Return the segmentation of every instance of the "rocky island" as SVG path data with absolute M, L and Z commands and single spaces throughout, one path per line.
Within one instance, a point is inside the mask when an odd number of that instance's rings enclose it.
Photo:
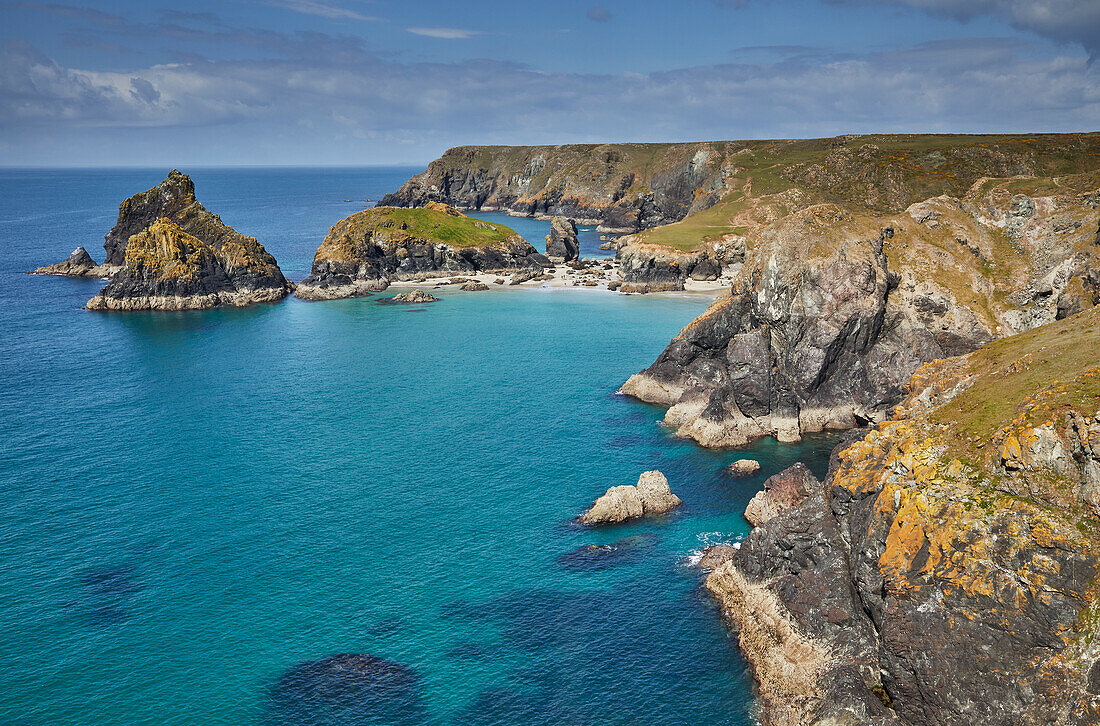
M 376 207 L 353 214 L 334 225 L 316 252 L 310 276 L 297 285 L 296 295 L 306 300 L 322 300 L 360 296 L 386 289 L 391 281 L 424 279 L 433 276 L 460 273 L 502 273 L 531 270 L 538 272 L 551 262 L 508 226 L 473 219 L 444 204 L 433 202 L 422 208 L 414 209 Z
M 87 303 L 88 310 L 191 310 L 226 305 L 238 306 L 261 302 L 273 302 L 284 298 L 292 289 L 275 260 L 255 238 L 242 235 L 205 209 L 197 200 L 192 179 L 174 168 L 163 182 L 120 203 L 117 223 L 105 237 L 106 261 L 98 266 L 83 247 L 77 248 L 65 262 L 40 268 L 34 273 L 90 277 L 111 277 L 108 285 Z
M 754 669 L 763 724 L 859 724 L 894 726 L 986 724 L 1094 724 L 1100 721 L 1100 608 L 1097 586 L 1100 566 L 1100 307 L 1076 315 L 990 344 L 968 355 L 932 361 L 919 369 L 907 386 L 907 395 L 888 421 L 853 433 L 836 449 L 824 485 L 807 475 L 767 489 L 768 506 L 751 512 L 755 527 L 739 548 L 728 548 L 705 583 L 735 627 L 741 647 Z

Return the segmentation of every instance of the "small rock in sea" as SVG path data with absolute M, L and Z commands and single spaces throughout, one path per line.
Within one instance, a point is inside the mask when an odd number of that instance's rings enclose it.
M 462 285 L 460 289 L 464 291 L 485 291 L 491 289 L 485 284 L 476 280 L 472 280 Z
M 420 289 L 415 289 L 410 291 L 398 294 L 391 298 L 384 299 L 377 301 L 383 304 L 414 304 L 429 303 L 438 301 L 439 299 L 432 295 Z
M 711 545 L 703 549 L 701 556 L 696 564 L 701 570 L 710 571 L 716 569 L 718 566 L 732 558 L 738 550 L 739 545 L 723 544 Z
M 762 467 L 758 461 L 751 459 L 740 459 L 725 467 L 728 474 L 735 476 L 746 476 L 756 472 Z
M 764 482 L 763 489 L 751 499 L 744 513 L 746 520 L 755 527 L 761 525 L 784 511 L 801 503 L 816 489 L 820 488 L 821 484 L 805 465 L 800 462 L 770 477 Z
M 636 485 L 623 485 L 610 487 L 580 518 L 580 523 L 589 524 L 616 523 L 639 517 L 664 513 L 681 504 L 681 500 L 671 492 L 667 479 L 660 471 L 652 470 L 641 474 Z

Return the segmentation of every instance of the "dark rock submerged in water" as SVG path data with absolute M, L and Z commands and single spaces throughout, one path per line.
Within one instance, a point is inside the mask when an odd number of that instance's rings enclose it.
M 266 726 L 356 726 L 364 724 L 399 726 L 424 724 L 427 719 L 427 713 L 421 701 L 418 674 L 407 665 L 366 654 L 337 654 L 319 660 L 303 661 L 286 672 L 272 688 L 266 716 L 263 722 Z
M 608 544 L 587 544 L 560 555 L 556 560 L 558 566 L 568 570 L 579 571 L 599 571 L 621 565 L 637 562 L 645 548 L 653 545 L 657 541 L 655 536 L 638 535 L 624 538 Z
M 551 221 L 551 232 L 546 237 L 546 255 L 553 261 L 568 262 L 579 258 L 579 246 L 577 226 L 575 222 L 564 217 L 556 216 Z

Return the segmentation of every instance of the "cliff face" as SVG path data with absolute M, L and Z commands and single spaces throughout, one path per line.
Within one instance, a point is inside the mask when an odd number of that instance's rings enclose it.
M 155 220 L 145 229 L 131 236 L 125 249 L 124 266 L 103 290 L 87 303 L 89 310 L 181 310 L 210 308 L 220 305 L 245 305 L 260 302 L 274 302 L 286 296 L 291 289 L 273 259 L 255 239 L 241 236 L 223 241 L 218 248 L 186 232 L 174 221 L 162 217 Z
M 762 720 L 767 724 L 1093 724 L 1100 721 L 1100 625 L 1097 582 L 1100 566 L 1100 310 L 1095 309 L 989 345 L 970 355 L 931 362 L 917 371 L 894 418 L 848 438 L 835 452 L 826 482 L 807 499 L 761 524 L 708 578 L 707 585 L 735 627 L 758 680 Z
M 316 252 L 311 274 L 297 287 L 296 294 L 304 299 L 319 300 L 358 296 L 385 289 L 391 280 L 407 280 L 426 275 L 539 269 L 550 261 L 507 226 L 474 220 L 443 204 L 432 202 L 424 209 L 401 209 L 377 207 L 356 213 L 335 224 Z
M 833 204 L 814 205 L 783 216 L 739 241 L 745 243 L 744 262 L 736 264 L 731 290 L 675 338 L 652 366 L 628 380 L 620 391 L 646 401 L 671 406 L 665 421 L 705 446 L 738 446 L 761 434 L 794 441 L 804 432 L 878 421 L 900 400 L 905 383 L 921 362 L 971 351 L 992 339 L 1028 329 L 1094 305 L 1100 300 L 1100 246 L 1095 242 L 1100 219 L 1096 174 L 1051 179 L 982 179 L 961 197 L 941 196 L 915 203 L 900 214 L 884 217 Z M 641 256 L 645 260 L 665 259 L 665 269 L 697 263 L 700 254 L 663 252 Z M 676 279 L 650 272 L 648 286 L 675 289 Z M 625 290 L 635 252 L 623 249 Z
M 382 205 L 409 207 L 423 206 L 430 201 L 443 202 L 460 209 L 503 211 L 521 215 L 561 216 L 601 225 L 601 231 L 632 232 L 681 219 L 686 215 L 714 203 L 725 190 L 726 158 L 744 143 L 740 142 L 710 142 L 675 144 L 600 144 L 520 147 L 470 146 L 450 149 L 423 172 L 410 179 L 398 191 L 383 198 Z

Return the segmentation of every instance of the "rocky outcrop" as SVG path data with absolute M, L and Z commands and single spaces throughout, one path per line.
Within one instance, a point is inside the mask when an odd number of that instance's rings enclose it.
M 377 207 L 356 213 L 334 225 L 316 252 L 311 273 L 297 288 L 296 294 L 304 299 L 319 300 L 358 296 L 386 288 L 391 280 L 422 279 L 427 276 L 490 272 L 497 273 L 520 270 L 540 270 L 550 262 L 507 226 L 472 219 L 445 205 L 434 203 L 422 209 L 400 209 Z
M 745 510 L 744 515 L 747 521 L 754 526 L 759 526 L 785 511 L 799 504 L 814 492 L 819 490 L 821 484 L 803 463 L 798 463 L 768 478 L 764 483 L 762 490 L 751 499 Z
M 680 505 L 681 501 L 670 489 L 667 479 L 661 472 L 655 470 L 642 473 L 636 485 L 623 485 L 611 487 L 578 520 L 585 524 L 594 524 L 617 523 L 636 518 L 664 513 Z
M 917 726 L 1092 724 L 1100 720 L 1100 611 L 1095 584 L 1100 574 L 1100 515 L 1095 494 L 1100 480 L 1100 369 L 1094 352 L 1100 349 L 1100 310 L 1095 309 L 994 343 L 968 355 L 929 363 L 916 372 L 894 417 L 837 448 L 824 485 L 812 486 L 805 500 L 760 522 L 732 555 L 709 575 L 706 585 L 730 619 L 757 679 L 761 721 L 767 725 L 860 723 Z
M 736 242 L 711 245 L 707 249 L 696 251 L 683 251 L 662 246 L 645 244 L 626 237 L 619 243 L 616 256 L 621 265 L 622 283 L 620 290 L 625 293 L 642 293 L 685 290 L 686 280 L 716 281 L 722 275 L 738 269 L 745 257 L 744 245 Z
M 378 301 L 385 304 L 419 304 L 435 302 L 440 300 L 429 293 L 419 289 L 415 289 L 410 291 L 398 294 L 390 298 Z
M 576 223 L 572 220 L 558 216 L 551 219 L 551 232 L 546 238 L 546 254 L 554 263 L 567 262 L 578 259 L 579 255 L 579 243 Z
M 475 292 L 486 291 L 490 289 L 486 284 L 476 280 L 471 280 L 461 285 L 460 290 L 470 292 Z
M 880 218 L 830 204 L 812 205 L 760 228 L 728 292 L 681 332 L 648 369 L 630 378 L 620 391 L 648 402 L 670 405 L 665 422 L 705 446 L 740 446 L 755 436 L 772 435 L 785 442 L 799 439 L 802 433 L 880 421 L 900 399 L 907 379 L 923 361 L 969 352 L 997 337 L 1025 330 L 1100 301 L 1090 288 L 1091 272 L 1100 266 L 1100 251 L 1091 239 L 1098 218 L 1097 191 L 1076 191 L 1096 180 L 1085 177 L 1059 180 L 1066 193 L 1042 198 L 1015 194 L 1023 181 L 982 179 L 963 199 L 941 197 L 914 204 L 903 217 Z
M 291 289 L 274 260 L 254 238 L 223 239 L 217 248 L 186 232 L 176 223 L 166 218 L 158 218 L 146 229 L 132 236 L 127 245 L 123 269 L 115 275 L 104 289 L 87 303 L 88 310 L 196 310 L 224 305 L 241 306 L 256 303 L 278 301 L 287 295 Z
M 118 271 L 116 267 L 98 265 L 82 245 L 75 249 L 65 261 L 37 268 L 28 274 L 53 275 L 73 277 L 108 277 Z
M 760 463 L 753 459 L 739 459 L 725 467 L 725 471 L 732 476 L 745 476 L 750 475 L 758 471 L 761 467 Z

